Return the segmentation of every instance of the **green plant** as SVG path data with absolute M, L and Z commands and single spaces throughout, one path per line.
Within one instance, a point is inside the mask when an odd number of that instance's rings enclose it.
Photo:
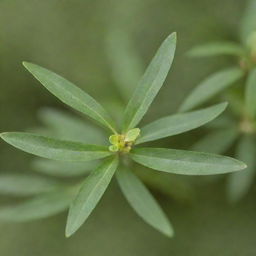
M 102 106 L 90 96 L 62 77 L 46 69 L 31 63 L 23 62 L 27 70 L 53 94 L 62 101 L 76 110 L 85 114 L 99 123 L 111 133 L 109 140 L 112 145 L 108 146 L 101 146 L 47 137 L 30 133 L 10 132 L 1 134 L 1 138 L 13 146 L 26 152 L 42 157 L 61 161 L 84 162 L 106 158 L 83 182 L 68 188 L 63 196 L 61 191 L 52 195 L 53 199 L 45 207 L 56 211 L 65 206 L 72 201 L 69 211 L 66 229 L 66 236 L 71 236 L 86 220 L 104 193 L 115 173 L 122 192 L 136 212 L 149 224 L 164 234 L 171 237 L 173 233 L 173 229 L 167 218 L 155 200 L 144 185 L 132 172 L 132 164 L 135 162 L 158 171 L 188 175 L 203 175 L 218 174 L 236 171 L 246 168 L 245 164 L 233 158 L 218 155 L 180 150 L 161 148 L 138 147 L 139 144 L 182 133 L 200 126 L 212 120 L 225 110 L 227 104 L 223 103 L 200 110 L 164 117 L 149 124 L 139 129 L 137 126 L 145 114 L 164 82 L 173 61 L 176 44 L 176 36 L 174 32 L 163 42 L 139 83 L 124 112 L 122 126 L 119 133 L 114 122 Z M 28 203 L 30 208 L 36 207 L 33 201 Z M 64 202 L 58 199 L 59 194 Z M 44 202 L 48 200 L 43 198 Z M 75 199 L 71 198 L 75 195 Z
M 215 124 L 209 126 L 210 130 L 208 134 L 197 142 L 193 147 L 194 150 L 201 150 L 216 153 L 224 153 L 238 140 L 235 157 L 247 163 L 248 167 L 244 172 L 229 175 L 227 193 L 229 201 L 236 201 L 242 198 L 248 191 L 252 183 L 255 175 L 256 161 L 254 156 L 256 152 L 256 20 L 255 16 L 256 8 L 256 0 L 248 1 L 248 5 L 241 23 L 240 38 L 240 42 L 221 41 L 209 43 L 195 47 L 187 54 L 192 57 L 208 57 L 225 55 L 234 56 L 237 65 L 215 73 L 206 78 L 197 86 L 192 91 L 189 96 L 185 99 L 180 108 L 181 112 L 190 110 L 203 104 L 218 95 L 230 103 L 230 110 L 223 119 L 216 120 Z

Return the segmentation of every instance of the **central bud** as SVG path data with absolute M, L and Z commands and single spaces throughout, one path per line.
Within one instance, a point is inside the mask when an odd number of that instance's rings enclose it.
M 130 130 L 125 134 L 115 134 L 110 136 L 109 139 L 109 140 L 112 145 L 108 147 L 111 152 L 120 152 L 127 153 L 131 151 L 132 145 L 133 145 L 140 134 L 140 130 L 139 128 L 135 128 Z

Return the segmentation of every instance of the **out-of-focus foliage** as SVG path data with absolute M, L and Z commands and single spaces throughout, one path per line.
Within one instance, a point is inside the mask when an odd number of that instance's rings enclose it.
M 226 152 L 233 143 L 238 139 L 236 153 L 239 159 L 246 159 L 248 167 L 246 171 L 239 175 L 230 175 L 228 182 L 227 191 L 228 199 L 232 202 L 236 202 L 246 195 L 254 181 L 256 170 L 256 163 L 254 159 L 256 148 L 256 15 L 256 0 L 249 0 L 241 22 L 241 30 L 239 35 L 237 35 L 241 42 L 218 42 L 208 43 L 204 45 L 198 46 L 189 51 L 189 55 L 193 57 L 204 57 L 224 55 L 233 55 L 237 58 L 236 61 L 237 67 L 219 71 L 203 80 L 191 93 L 182 104 L 180 108 L 181 111 L 192 109 L 196 106 L 201 105 L 222 93 L 221 98 L 226 98 L 230 103 L 230 109 L 229 118 L 233 118 L 233 122 L 225 125 L 221 127 L 221 131 L 214 131 L 199 140 L 193 147 L 194 149 L 207 151 L 208 146 L 210 152 L 221 153 Z M 225 129 L 231 131 L 229 135 L 225 136 Z M 215 146 L 209 146 L 213 143 Z

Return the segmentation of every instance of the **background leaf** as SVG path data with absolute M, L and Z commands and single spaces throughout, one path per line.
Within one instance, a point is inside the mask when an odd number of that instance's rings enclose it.
M 204 103 L 212 97 L 232 85 L 232 84 L 243 76 L 243 71 L 239 68 L 230 68 L 225 70 L 224 70 L 213 74 L 204 80 L 197 86 L 196 86 L 185 100 L 181 106 L 180 111 L 184 112 L 199 106 L 200 105 Z
M 13 132 L 8 133 L 4 133 L 0 134 L 1 138 L 11 145 L 28 153 L 33 154 L 38 156 L 55 160 L 70 161 L 88 161 L 103 158 L 107 156 L 111 155 L 107 147 L 102 146 L 90 145 L 80 143 L 54 139 L 33 134 L 27 133 Z
M 66 229 L 66 236 L 68 237 L 75 233 L 86 220 L 101 198 L 109 184 L 115 172 L 118 165 L 118 157 L 113 157 L 115 158 L 108 159 L 87 177 L 82 186 L 71 206 L 69 211 Z
M 213 153 L 218 154 L 222 154 L 226 152 L 232 145 L 238 137 L 239 133 L 240 132 L 236 129 L 232 127 L 228 128 L 222 128 L 221 130 L 217 130 L 209 131 L 207 135 L 203 137 L 195 143 L 191 149 L 191 150 L 196 151 Z
M 228 199 L 232 202 L 235 202 L 239 200 L 244 196 L 245 196 L 254 181 L 254 179 L 256 171 L 256 161 L 255 157 L 256 153 L 256 146 L 255 141 L 256 143 L 255 137 L 254 137 L 250 135 L 243 135 L 238 144 L 237 152 L 236 153 L 236 157 L 246 163 L 248 167 L 243 171 L 241 172 L 232 174 L 228 177 L 227 192 Z
M 136 144 L 144 143 L 145 142 L 155 140 L 166 137 L 182 133 L 196 128 L 201 126 L 217 117 L 221 113 L 223 112 L 227 105 L 227 103 L 223 103 L 216 105 L 200 110 L 187 113 L 178 114 L 165 117 L 157 120 L 147 125 L 141 129 L 141 136 L 137 139 Z
M 61 184 L 56 181 L 52 179 L 47 178 L 33 175 L 19 174 L 9 174 L 5 173 L 7 174 L 1 174 L 0 177 L 0 194 L 2 194 L 14 196 L 25 196 L 37 194 L 51 191 L 52 190 L 57 189 Z
M 245 101 L 246 106 L 246 110 L 250 118 L 254 119 L 256 115 L 256 68 L 249 73 L 249 76 L 246 84 Z
M 54 215 L 63 211 L 67 209 L 71 202 L 74 196 L 70 191 L 60 190 L 61 191 L 56 191 L 52 193 L 48 193 L 37 196 L 22 203 L 10 206 L 0 207 L 0 220 L 6 221 L 17 222 L 23 222 L 28 221 L 35 220 L 48 217 Z
M 133 95 L 128 104 L 126 108 L 124 116 L 123 131 L 126 132 L 136 126 L 144 116 L 155 97 L 162 86 L 165 80 L 172 63 L 174 56 L 176 45 L 176 33 L 172 33 L 171 35 L 167 37 L 158 50 L 148 67 L 135 90 Z
M 246 53 L 245 52 L 244 48 L 240 45 L 236 43 L 232 42 L 224 41 L 220 41 L 222 42 L 212 42 L 197 46 L 193 48 L 188 52 L 188 56 L 193 57 L 207 57 L 223 55 L 230 55 L 241 56 Z
M 247 3 L 247 5 L 245 10 L 244 15 L 241 22 L 241 30 L 240 32 L 241 40 L 245 45 L 247 42 L 248 38 L 252 32 L 256 31 L 256 19 L 255 15 L 256 11 L 256 1 L 254 0 L 248 0 Z
M 190 175 L 205 175 L 218 174 L 237 171 L 244 169 L 246 166 L 245 164 L 235 159 L 228 157 L 213 154 L 197 152 L 180 150 L 159 148 L 137 148 L 132 150 L 131 155 L 132 159 L 137 162 L 145 166 L 156 170 L 173 173 L 179 174 Z
M 102 144 L 106 143 L 106 137 L 102 131 L 96 127 L 93 126 L 83 120 L 72 115 L 67 112 L 58 110 L 53 108 L 42 108 L 38 113 L 39 118 L 43 123 L 45 125 L 53 131 L 55 138 L 63 139 L 73 141 L 84 142 L 88 144 Z
M 28 71 L 39 81 L 54 95 L 58 98 L 64 103 L 81 112 L 87 115 L 100 123 L 104 126 L 108 128 L 115 133 L 115 130 L 113 122 L 101 105 L 95 101 L 92 97 L 87 94 L 82 90 L 73 84 L 57 74 L 37 65 L 27 62 L 23 62 L 23 64 Z
M 59 177 L 66 177 L 79 176 L 87 174 L 94 170 L 99 163 L 97 161 L 83 162 L 69 162 L 57 161 L 45 159 L 35 159 L 32 163 L 32 168 L 37 171 L 44 174 L 51 175 Z
M 116 173 L 117 180 L 120 187 L 124 195 L 131 206 L 140 217 L 146 222 L 153 227 L 167 236 L 172 237 L 174 233 L 173 229 L 166 216 L 156 201 L 145 186 L 132 172 L 128 170 L 124 167 L 121 167 Z
M 133 44 L 131 36 L 128 32 L 116 28 L 112 28 L 110 32 L 108 33 L 106 43 L 106 50 L 108 57 L 112 73 L 113 78 L 118 88 L 120 93 L 125 101 L 129 100 L 135 88 L 135 87 L 143 73 L 144 67 L 142 60 L 136 51 Z

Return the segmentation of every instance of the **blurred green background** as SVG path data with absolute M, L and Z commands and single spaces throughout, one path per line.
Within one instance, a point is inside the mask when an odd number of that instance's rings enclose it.
M 106 39 L 114 26 L 130 34 L 135 48 L 146 66 L 160 44 L 169 33 L 178 31 L 178 46 L 175 61 L 164 87 L 153 104 L 143 122 L 174 112 L 184 97 L 202 78 L 228 64 L 228 60 L 224 58 L 208 59 L 188 59 L 184 53 L 193 46 L 201 43 L 218 39 L 236 39 L 239 21 L 246 2 L 242 0 L 196 0 L 192 1 L 168 0 L 122 0 L 93 0 L 43 0 L 0 0 L 0 131 L 24 130 L 38 125 L 37 111 L 44 106 L 67 108 L 41 87 L 21 65 L 22 60 L 30 61 L 49 68 L 69 79 L 104 104 L 113 103 L 119 94 L 112 77 L 106 50 Z M 155 195 L 169 216 L 176 231 L 176 237 L 170 240 L 154 230 L 139 219 L 123 198 L 114 182 L 92 215 L 79 232 L 69 239 L 64 238 L 66 213 L 44 220 L 20 224 L 0 223 L 0 256 L 32 256 L 84 255 L 97 256 L 101 255 L 144 256 L 158 255 L 191 256 L 219 255 L 224 256 L 256 256 L 255 236 L 256 232 L 256 188 L 252 188 L 249 195 L 236 205 L 229 205 L 225 198 L 225 176 L 216 179 L 178 177 L 179 181 L 191 184 L 196 188 L 193 196 L 187 195 L 188 199 L 178 200 L 179 196 L 175 197 L 167 197 L 155 191 Z M 31 156 L 0 142 L 0 172 L 32 172 L 29 166 Z M 190 135 L 177 136 L 166 143 L 170 147 L 189 147 L 193 142 Z M 0 197 L 0 202 L 7 203 L 9 198 Z M 194 133 L 199 134 L 204 131 L 199 129 Z

